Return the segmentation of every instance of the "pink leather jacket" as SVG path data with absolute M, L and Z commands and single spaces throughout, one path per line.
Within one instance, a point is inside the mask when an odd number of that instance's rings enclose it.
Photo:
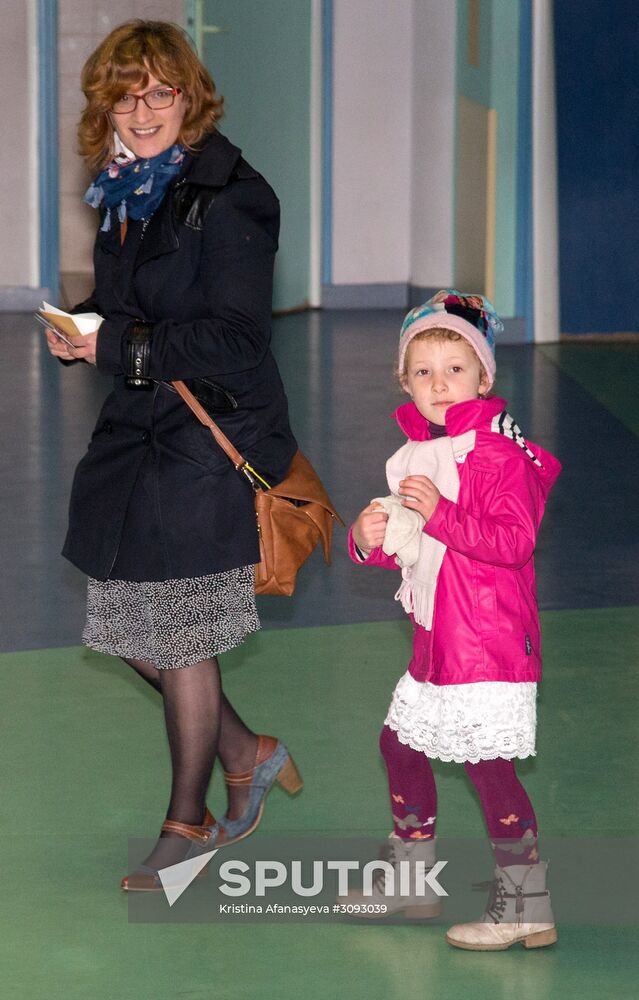
M 536 538 L 548 494 L 561 469 L 559 461 L 537 445 L 509 436 L 509 418 L 504 418 L 506 401 L 496 397 L 463 402 L 450 407 L 446 414 L 447 431 L 452 437 L 474 428 L 476 435 L 475 448 L 459 466 L 460 488 L 457 504 L 442 496 L 423 530 L 447 546 L 437 582 L 432 630 L 428 632 L 414 622 L 412 673 L 435 684 L 456 684 L 483 681 L 538 681 L 541 677 L 541 650 L 533 556 Z M 427 422 L 412 402 L 400 406 L 393 416 L 410 440 L 428 440 L 430 435 Z M 380 547 L 372 551 L 362 564 L 355 551 L 351 530 L 349 534 L 349 552 L 354 563 L 398 569 L 393 557 L 386 556 Z

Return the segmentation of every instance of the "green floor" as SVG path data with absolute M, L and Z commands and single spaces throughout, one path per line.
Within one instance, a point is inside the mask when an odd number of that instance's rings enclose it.
M 558 343 L 538 345 L 538 350 L 587 390 L 592 396 L 631 430 L 634 434 L 639 435 L 639 409 L 637 405 L 637 387 L 639 383 L 639 343 L 635 341 L 622 341 L 604 344 L 600 341 L 594 341 L 590 344 L 581 342 L 572 343 L 565 341 Z
M 4 795 L 0 801 L 3 869 L 1 958 L 2 996 L 17 1000 L 101 1000 L 277 998 L 459 998 L 472 992 L 473 1000 L 515 995 L 520 998 L 636 997 L 639 974 L 636 926 L 560 925 L 558 945 L 539 951 L 478 954 L 453 951 L 444 942 L 441 926 L 129 924 L 127 898 L 117 887 L 127 865 L 127 838 L 153 836 L 166 806 L 168 763 L 158 697 L 118 661 L 78 648 L 2 654 Z M 288 743 L 307 782 L 303 793 L 293 800 L 274 789 L 260 831 L 271 833 L 386 834 L 389 825 L 384 777 L 377 751 L 377 734 L 394 681 L 404 669 L 410 647 L 404 622 L 263 632 L 224 659 L 225 687 L 256 729 L 277 734 Z M 637 739 L 639 624 L 635 608 L 544 613 L 545 677 L 540 700 L 538 757 L 520 767 L 545 836 L 626 837 L 636 834 L 638 811 L 634 794 L 639 774 Z M 439 835 L 482 835 L 481 814 L 460 765 L 438 765 Z M 209 799 L 213 811 L 222 807 L 222 785 L 216 777 Z

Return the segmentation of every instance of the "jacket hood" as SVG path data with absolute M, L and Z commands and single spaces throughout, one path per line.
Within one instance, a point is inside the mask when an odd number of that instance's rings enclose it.
M 216 130 L 201 141 L 192 153 L 186 157 L 184 168 L 178 179 L 203 186 L 220 187 L 225 185 L 241 156 L 241 150 L 235 146 L 223 135 Z
M 481 430 L 490 432 L 490 441 L 493 436 L 493 420 L 497 415 L 505 412 L 507 408 L 507 401 L 499 396 L 486 399 L 477 399 L 454 404 L 447 409 L 445 416 L 447 433 L 451 436 L 456 436 L 471 430 Z M 511 434 L 505 434 L 509 439 L 524 450 L 528 456 L 533 468 L 537 471 L 545 496 L 549 493 L 562 468 L 560 463 L 556 458 L 539 446 L 521 438 L 515 440 Z M 431 439 L 427 418 L 420 413 L 413 401 L 398 406 L 392 415 L 409 439 L 413 441 L 426 441 Z

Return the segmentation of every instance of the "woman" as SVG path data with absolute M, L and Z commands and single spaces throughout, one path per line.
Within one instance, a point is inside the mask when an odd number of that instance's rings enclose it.
M 172 764 L 171 796 L 160 839 L 143 865 L 121 883 L 126 890 L 161 889 L 157 871 L 200 849 L 208 850 L 248 835 L 260 820 L 265 794 L 276 779 L 291 792 L 302 784 L 285 747 L 273 737 L 256 736 L 239 717 L 222 692 L 217 656 L 260 627 L 254 599 L 254 568 L 259 552 L 252 490 L 169 383 L 185 379 L 236 446 L 268 482 L 283 479 L 296 448 L 279 373 L 269 348 L 273 265 L 279 229 L 279 203 L 268 184 L 215 128 L 223 107 L 211 79 L 178 26 L 135 19 L 116 28 L 86 61 L 81 82 L 87 102 L 79 127 L 80 149 L 89 165 L 101 171 L 85 198 L 100 210 L 101 223 L 94 247 L 95 293 L 75 311 L 96 310 L 104 319 L 96 334 L 74 338 L 72 348 L 48 333 L 49 351 L 66 364 L 84 360 L 115 379 L 74 479 L 64 556 L 89 575 L 87 619 L 83 641 L 92 648 L 121 657 L 162 695 Z M 219 824 L 206 809 L 205 797 L 216 755 L 225 769 L 230 803 Z

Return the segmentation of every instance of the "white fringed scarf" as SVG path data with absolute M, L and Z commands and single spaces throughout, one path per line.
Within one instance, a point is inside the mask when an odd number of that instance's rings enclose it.
M 388 555 L 395 555 L 402 570 L 402 582 L 395 596 L 408 613 L 412 613 L 417 623 L 430 631 L 432 623 L 436 583 L 446 549 L 444 544 L 423 531 L 425 520 L 418 512 L 405 507 L 398 493 L 400 481 L 411 475 L 425 475 L 432 481 L 442 495 L 453 502 L 457 501 L 459 490 L 459 478 L 456 459 L 462 460 L 475 446 L 475 430 L 455 437 L 444 437 L 422 442 L 408 441 L 386 463 L 386 473 L 391 496 L 376 499 L 389 516 L 382 550 Z

